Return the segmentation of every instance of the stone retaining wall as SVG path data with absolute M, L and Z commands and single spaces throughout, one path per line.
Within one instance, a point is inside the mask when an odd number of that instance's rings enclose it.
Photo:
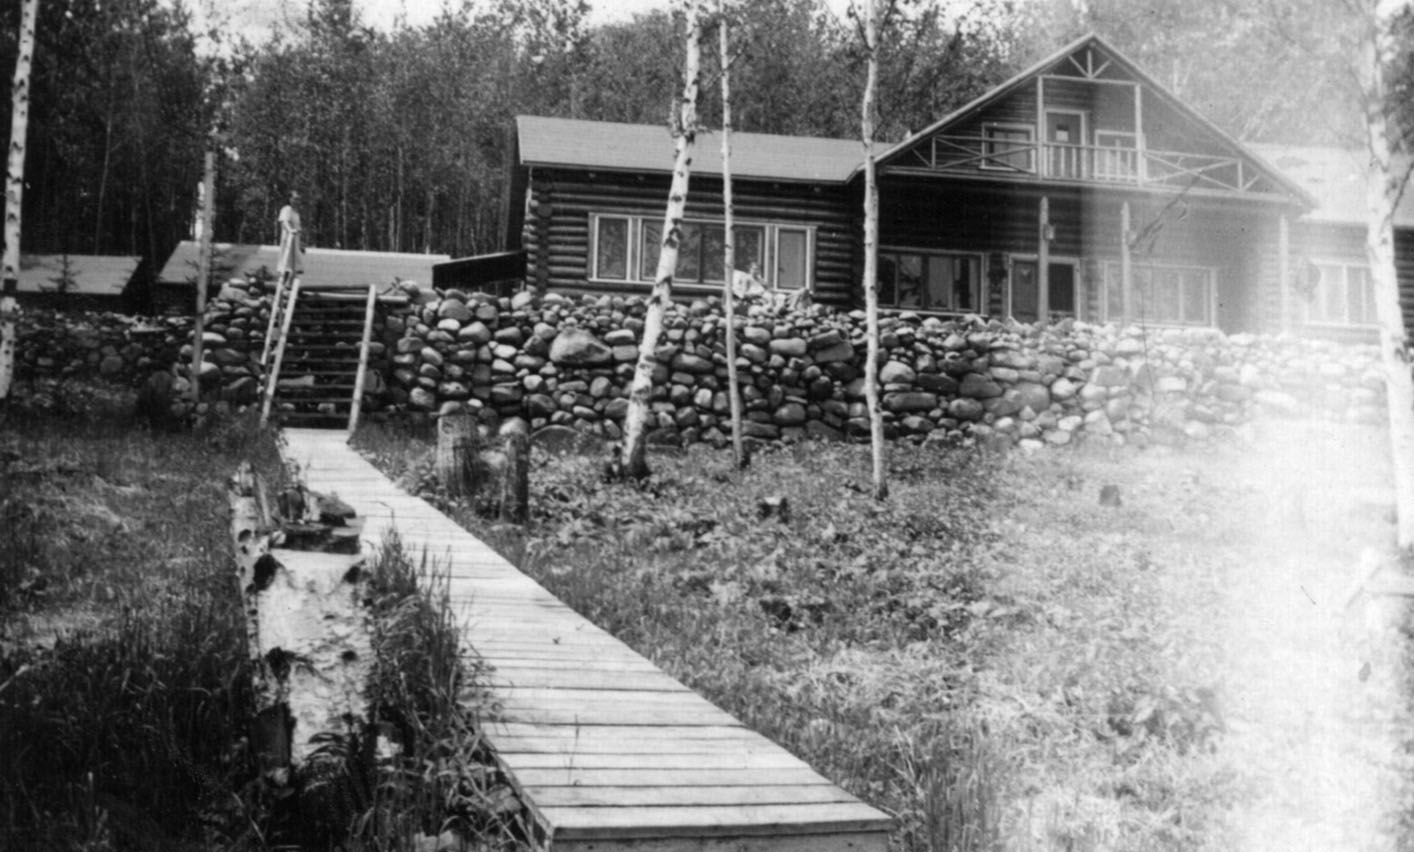
M 1209 329 L 1144 331 L 1068 321 L 1046 328 L 971 319 L 949 320 L 904 313 L 882 319 L 882 400 L 889 437 L 978 437 L 990 440 L 1064 444 L 1080 433 L 1131 441 L 1199 441 L 1260 411 L 1374 421 L 1382 417 L 1383 387 L 1374 348 L 1244 335 L 1228 337 Z M 428 413 L 464 406 L 489 419 L 523 416 L 533 428 L 555 424 L 618 438 L 646 307 L 638 297 L 548 298 L 544 303 L 412 290 L 412 304 L 387 321 L 393 366 L 387 402 L 393 408 Z M 762 440 L 867 436 L 862 374 L 864 347 L 864 314 L 817 306 L 799 309 L 756 303 L 737 320 L 746 435 Z M 711 300 L 676 306 L 668 315 L 657 354 L 652 409 L 655 442 L 722 441 L 729 432 L 724 326 L 720 306 Z
M 1082 434 L 1132 442 L 1201 440 L 1263 412 L 1376 422 L 1383 418 L 1383 384 L 1374 347 L 1192 330 L 1121 329 L 1070 321 L 1044 328 L 976 319 L 947 320 L 902 313 L 882 318 L 882 397 L 887 435 L 915 439 L 969 437 L 1034 446 L 1067 443 Z M 488 422 L 523 417 L 533 429 L 557 424 L 618 439 L 647 305 L 641 297 L 549 297 L 536 306 L 525 293 L 512 299 L 407 287 L 393 300 L 385 300 L 374 339 L 375 397 L 370 417 L 404 412 L 419 418 L 454 409 L 470 409 Z M 863 394 L 864 314 L 814 306 L 796 309 L 760 302 L 747 305 L 737 321 L 746 435 L 761 440 L 864 437 L 868 430 Z M 715 299 L 671 308 L 657 354 L 649 438 L 656 442 L 724 441 L 729 433 L 724 321 Z M 26 314 L 21 341 L 23 371 L 60 374 L 87 369 L 132 384 L 165 364 L 183 382 L 190 353 L 190 321 L 85 315 L 65 326 L 54 315 Z M 259 358 L 268 311 L 266 298 L 235 283 L 224 288 L 208 309 L 203 383 L 224 408 L 257 401 Z
M 193 323 L 189 318 L 149 318 L 97 312 L 62 312 L 51 310 L 25 310 L 19 316 L 16 373 L 18 380 L 61 379 L 77 375 L 95 375 L 114 383 L 136 386 L 154 371 L 165 369 L 177 361 L 184 345 L 189 342 Z

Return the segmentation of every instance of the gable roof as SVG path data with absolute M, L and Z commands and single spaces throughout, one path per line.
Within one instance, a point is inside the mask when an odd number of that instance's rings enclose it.
M 1364 150 L 1327 147 L 1255 144 L 1252 148 L 1274 166 L 1303 187 L 1316 202 L 1315 208 L 1304 218 L 1311 221 L 1365 226 L 1367 220 L 1366 201 L 1366 173 L 1370 157 Z M 1406 191 L 1396 211 L 1394 221 L 1395 227 L 1414 228 L 1414 193 Z
M 673 165 L 672 138 L 666 126 L 630 124 L 532 116 L 516 116 L 519 161 L 522 165 L 622 171 L 671 173 Z M 731 133 L 731 162 L 733 178 L 822 183 L 845 183 L 860 164 L 863 155 L 860 141 L 739 132 Z M 699 131 L 693 151 L 693 174 L 721 175 L 722 168 L 719 133 L 712 131 Z
M 1235 152 L 1247 157 L 1278 185 L 1307 206 L 1315 204 L 1300 186 L 1266 163 L 1249 148 L 1177 97 L 1097 34 L 1090 33 L 1073 41 L 948 115 L 892 146 L 876 159 L 876 166 L 883 166 L 920 142 L 1006 98 L 1052 67 L 1062 63 L 1084 48 L 1096 48 L 1105 54 L 1109 65 L 1121 71 L 1148 90 L 1168 106 L 1211 134 Z M 1107 76 L 1114 80 L 1114 71 Z
M 57 293 L 62 280 L 68 275 L 67 294 L 122 297 L 142 258 L 126 256 L 74 255 L 42 255 L 26 254 L 21 256 L 18 280 L 18 293 Z
M 431 285 L 433 265 L 451 260 L 449 255 L 433 254 L 374 252 L 318 248 L 308 248 L 304 256 L 302 287 L 309 289 L 349 289 L 409 280 Z M 220 243 L 213 245 L 213 282 L 262 272 L 273 275 L 278 265 L 278 246 Z M 199 243 L 193 240 L 181 242 L 165 263 L 158 277 L 158 283 L 169 285 L 190 285 L 195 283 L 199 261 Z

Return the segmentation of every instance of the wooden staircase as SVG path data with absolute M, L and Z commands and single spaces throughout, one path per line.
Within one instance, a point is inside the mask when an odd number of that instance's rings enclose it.
M 358 292 L 301 290 L 297 281 L 286 291 L 276 295 L 264 361 L 266 377 L 262 405 L 262 422 L 271 419 L 288 426 L 354 429 L 358 421 L 376 300 L 374 287 L 365 294 Z

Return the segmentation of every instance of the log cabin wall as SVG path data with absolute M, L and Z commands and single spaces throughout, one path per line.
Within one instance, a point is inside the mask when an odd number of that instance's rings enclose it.
M 527 256 L 527 277 L 559 293 L 600 293 L 647 292 L 651 283 L 637 280 L 596 280 L 592 273 L 595 217 L 608 215 L 629 217 L 647 222 L 661 222 L 671 177 L 665 174 L 636 174 L 533 168 L 529 174 L 527 211 L 521 237 Z M 807 228 L 811 234 L 809 282 L 814 300 L 843 306 L 851 303 L 854 259 L 854 215 L 846 185 L 736 180 L 733 185 L 735 219 L 738 223 Z M 692 175 L 685 219 L 719 224 L 723 218 L 720 176 Z M 719 294 L 721 285 L 675 284 L 674 295 L 687 298 Z
M 1039 253 L 1041 197 L 1047 197 L 1053 236 L 1048 250 L 1052 261 L 1074 265 L 1078 279 L 1075 297 L 1081 320 L 1098 321 L 1116 318 L 1104 302 L 1104 280 L 1116 274 L 1121 255 L 1121 205 L 1127 200 L 1131 207 L 1131 227 L 1137 232 L 1151 227 L 1152 237 L 1133 252 L 1133 265 L 1209 270 L 1213 295 L 1209 318 L 1226 331 L 1255 330 L 1265 316 L 1279 316 L 1279 290 L 1276 276 L 1277 212 L 1266 206 L 1197 198 L 1169 205 L 1174 196 L 1166 193 L 1117 192 L 1098 188 L 926 181 L 913 176 L 885 176 L 881 181 L 880 249 L 974 255 L 983 265 L 983 281 L 1000 281 L 1002 294 L 990 287 L 985 307 L 993 316 L 1007 315 L 1006 289 L 1012 284 L 1015 261 L 1034 261 Z

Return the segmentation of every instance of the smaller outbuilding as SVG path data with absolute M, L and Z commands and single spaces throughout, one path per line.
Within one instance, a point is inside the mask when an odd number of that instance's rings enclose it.
M 309 247 L 305 252 L 301 283 L 303 290 L 362 290 L 371 285 L 390 287 L 407 281 L 427 286 L 433 281 L 433 267 L 451 260 L 449 255 L 437 254 L 376 252 Z M 161 269 L 153 289 L 154 310 L 159 313 L 189 313 L 194 310 L 199 262 L 199 242 L 189 239 L 180 243 Z M 273 283 L 278 261 L 278 246 L 220 243 L 213 245 L 212 274 L 213 288 L 232 278 L 253 278 Z
M 134 284 L 142 259 L 138 257 L 65 254 L 23 254 L 20 260 L 17 299 L 22 307 L 36 309 L 108 311 L 121 313 L 132 312 L 137 306 L 138 297 Z

